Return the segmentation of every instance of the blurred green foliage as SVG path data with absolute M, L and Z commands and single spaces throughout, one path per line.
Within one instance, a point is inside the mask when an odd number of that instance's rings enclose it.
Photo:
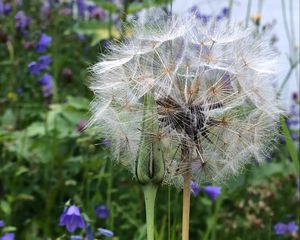
M 105 137 L 105 132 L 101 135 L 90 130 L 82 131 L 89 116 L 89 103 L 92 97 L 87 87 L 88 75 L 87 68 L 97 61 L 97 55 L 106 51 L 107 39 L 120 38 L 122 30 L 121 18 L 125 22 L 128 15 L 152 6 L 162 6 L 170 1 L 159 0 L 133 1 L 124 1 L 123 5 L 109 1 L 97 0 L 93 1 L 105 12 L 102 19 L 78 16 L 75 5 L 70 5 L 66 2 L 52 1 L 47 12 L 42 11 L 42 1 L 32 0 L 18 5 L 13 1 L 4 1 L 12 4 L 12 10 L 6 15 L 0 15 L 0 218 L 7 224 L 0 232 L 16 232 L 16 240 L 69 239 L 69 235 L 63 227 L 58 226 L 59 217 L 63 210 L 65 202 L 70 201 L 80 206 L 86 218 L 94 229 L 104 227 L 116 232 L 114 239 L 144 240 L 146 232 L 144 217 L 144 205 L 141 189 L 121 166 L 114 166 L 109 159 L 109 148 L 102 141 Z M 192 198 L 191 215 L 191 239 L 244 239 L 297 239 L 297 236 L 276 236 L 272 226 L 279 221 L 285 222 L 299 220 L 299 172 L 295 171 L 299 165 L 298 158 L 299 148 L 291 138 L 289 130 L 283 121 L 283 133 L 288 143 L 280 145 L 267 162 L 261 166 L 248 166 L 242 175 L 230 181 L 223 186 L 221 195 L 215 203 L 203 194 Z M 179 240 L 181 228 L 181 191 L 163 186 L 159 192 L 157 199 L 156 234 L 157 239 Z M 42 32 L 52 37 L 52 42 L 46 53 L 53 58 L 47 70 L 53 77 L 52 97 L 44 97 L 37 76 L 29 74 L 28 64 L 39 57 L 34 48 Z M 30 25 L 22 32 L 15 28 L 15 15 L 21 10 L 31 17 Z M 110 210 L 110 217 L 106 220 L 97 219 L 94 213 L 95 206 L 104 202 Z M 61 14 L 68 8 L 72 9 L 69 14 Z M 85 235 L 85 231 L 77 230 L 76 234 Z

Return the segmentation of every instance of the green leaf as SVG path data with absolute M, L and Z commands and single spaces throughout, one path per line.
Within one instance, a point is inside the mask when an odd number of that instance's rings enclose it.
M 0 202 L 0 207 L 3 212 L 7 215 L 10 215 L 11 211 L 11 208 L 9 204 L 7 203 L 9 202 L 3 201 Z
M 292 139 L 288 128 L 285 121 L 284 117 L 281 116 L 280 121 L 282 132 L 285 138 L 287 147 L 290 155 L 292 159 L 294 166 L 295 173 L 299 178 L 299 163 L 298 154 L 294 143 Z
M 85 98 L 81 97 L 77 97 L 67 96 L 67 101 L 68 105 L 72 106 L 74 108 L 81 110 L 88 110 L 89 108 L 89 100 Z
M 116 4 L 108 2 L 105 0 L 94 0 L 95 4 L 104 9 L 105 10 L 110 11 L 108 12 L 114 13 L 118 10 L 118 6 Z
M 27 133 L 26 133 L 28 137 L 38 136 L 42 136 L 45 135 L 45 123 L 43 122 L 35 122 L 33 123 L 29 126 L 27 128 Z
M 128 12 L 129 14 L 133 14 L 144 9 L 145 8 L 147 7 L 142 3 L 138 2 L 134 2 L 130 4 L 128 8 Z

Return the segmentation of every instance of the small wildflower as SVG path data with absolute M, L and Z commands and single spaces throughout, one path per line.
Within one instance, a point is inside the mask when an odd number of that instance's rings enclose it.
M 85 0 L 76 0 L 76 2 L 78 10 L 79 16 L 84 17 L 85 9 L 86 11 L 86 5 Z
M 15 24 L 17 29 L 21 30 L 25 30 L 29 25 L 31 20 L 30 17 L 26 16 L 24 12 L 25 11 L 18 11 L 15 16 Z
M 214 201 L 215 201 L 217 197 L 221 194 L 221 187 L 217 186 L 207 186 L 205 187 L 204 188 L 204 193 L 205 191 L 207 195 Z
M 114 235 L 112 231 L 102 228 L 98 228 L 99 233 L 107 237 L 113 237 Z
M 36 52 L 39 53 L 43 53 L 45 52 L 47 47 L 51 44 L 52 40 L 52 38 L 46 34 L 42 34 L 42 37 L 41 35 L 40 39 L 35 48 L 36 48 Z
M 84 220 L 82 216 L 78 207 L 74 205 L 71 206 L 65 209 L 60 218 L 60 222 L 59 225 L 62 226 L 66 226 L 68 232 L 73 232 L 75 231 L 77 227 L 82 228 L 86 227 L 85 226 Z
M 30 73 L 31 74 L 36 75 L 40 73 L 40 67 L 38 63 L 34 61 L 28 64 L 28 69 Z
M 298 229 L 298 225 L 293 221 L 290 222 L 286 224 L 286 229 L 289 233 L 293 235 L 293 234 L 297 233 Z
M 52 83 L 53 79 L 52 76 L 50 74 L 46 73 L 41 77 L 39 78 L 38 83 L 42 86 L 43 94 L 44 97 L 48 97 L 52 95 L 53 81 Z
M 95 215 L 101 219 L 107 219 L 109 216 L 109 209 L 105 206 L 107 205 L 102 204 L 102 205 L 97 206 L 95 210 Z
M 39 67 L 40 69 L 44 69 L 48 67 L 51 63 L 52 62 L 52 58 L 50 56 L 46 55 L 44 56 L 39 57 L 38 61 Z
M 285 234 L 286 229 L 286 225 L 283 223 L 280 222 L 278 223 L 275 225 L 274 225 L 273 229 L 274 227 L 275 232 L 277 235 L 281 235 Z
M 199 195 L 200 191 L 201 191 L 198 183 L 194 181 L 191 181 L 190 185 L 191 193 L 195 196 Z
M 13 233 L 8 233 L 4 234 L 1 238 L 0 236 L 0 240 L 14 240 L 15 238 L 15 234 Z

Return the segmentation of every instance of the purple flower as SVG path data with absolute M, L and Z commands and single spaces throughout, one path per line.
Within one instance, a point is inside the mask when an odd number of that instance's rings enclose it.
M 52 95 L 53 81 L 52 83 L 53 79 L 52 76 L 50 74 L 46 73 L 41 77 L 39 78 L 38 82 L 41 86 L 42 85 L 43 96 L 46 97 L 48 97 Z
M 51 85 L 52 83 L 52 76 L 50 74 L 46 73 L 41 77 L 39 78 L 38 83 L 43 86 L 47 85 Z
M 4 221 L 0 219 L 0 227 L 2 227 L 6 224 L 5 223 Z
M 198 183 L 194 181 L 191 181 L 190 184 L 191 193 L 195 196 L 198 196 L 200 192 L 200 188 Z
M 291 137 L 293 141 L 296 141 L 298 138 L 298 134 L 294 132 L 292 134 L 291 132 Z
M 209 197 L 214 201 L 215 201 L 217 197 L 221 194 L 221 187 L 217 186 L 206 186 L 205 185 L 204 190 Z
M 278 223 L 275 225 L 274 225 L 273 229 L 274 227 L 275 232 L 277 235 L 281 235 L 285 234 L 286 230 L 286 224 L 280 222 Z
M 99 19 L 99 20 L 105 18 L 106 15 L 104 10 L 96 6 L 89 6 L 88 11 L 89 9 L 90 17 L 90 18 Z
M 4 14 L 7 15 L 11 12 L 11 4 L 10 3 L 6 3 L 5 5 L 4 3 Z
M 43 53 L 45 52 L 47 47 L 51 44 L 52 40 L 53 39 L 49 36 L 45 34 L 41 34 L 43 35 L 41 36 L 39 41 L 36 46 L 36 51 L 39 53 Z
M 15 24 L 17 29 L 22 30 L 26 29 L 30 23 L 31 20 L 30 17 L 26 16 L 24 12 L 25 11 L 18 11 L 15 16 Z
M 70 238 L 70 240 L 84 240 L 82 236 L 76 235 L 72 235 Z
M 298 229 L 298 225 L 293 221 L 290 222 L 286 224 L 286 229 L 290 234 L 294 234 L 297 233 Z
M 40 73 L 40 71 L 48 67 L 51 62 L 52 62 L 52 58 L 49 56 L 41 56 L 38 61 L 39 62 L 35 62 L 35 61 L 28 64 L 28 69 L 30 73 L 31 74 L 36 75 Z
M 225 7 L 222 9 L 222 13 L 224 17 L 228 17 L 229 15 L 229 8 Z
M 41 69 L 40 70 L 40 65 L 36 62 L 35 61 L 28 64 L 28 69 L 30 73 L 31 74 L 35 75 L 39 74 Z
M 86 8 L 85 0 L 76 0 L 76 2 L 78 10 L 79 16 L 84 17 L 84 13 Z
M 109 216 L 109 209 L 105 206 L 107 205 L 102 204 L 102 205 L 97 206 L 95 210 L 95 215 L 101 219 L 107 219 Z
M 98 228 L 99 233 L 105 236 L 109 237 L 113 237 L 114 235 L 112 231 L 102 228 Z
M 4 234 L 1 238 L 0 236 L 0 240 L 14 240 L 15 238 L 15 234 L 13 233 L 8 233 Z
M 82 216 L 78 207 L 74 205 L 71 206 L 65 209 L 60 218 L 60 221 L 59 225 L 62 226 L 66 226 L 68 232 L 74 232 L 77 227 L 82 228 L 86 227 L 85 226 L 84 220 Z
M 40 69 L 44 69 L 48 67 L 51 63 L 52 62 L 52 58 L 50 56 L 46 55 L 44 56 L 39 57 L 38 63 L 40 68 Z

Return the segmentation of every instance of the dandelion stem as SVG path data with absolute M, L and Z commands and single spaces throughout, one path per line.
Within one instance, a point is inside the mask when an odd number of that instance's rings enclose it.
M 149 184 L 143 186 L 144 197 L 146 213 L 146 217 L 147 233 L 147 240 L 154 240 L 154 229 L 155 231 L 154 224 L 154 216 L 155 202 L 158 185 L 150 183 L 147 183 Z
M 182 225 L 182 240 L 189 240 L 189 228 L 190 208 L 190 188 L 191 174 L 189 171 L 183 175 L 184 180 L 183 191 L 183 206 Z M 187 144 L 182 144 L 182 152 L 181 154 L 182 162 L 188 162 L 189 150 L 188 146 L 185 145 Z

